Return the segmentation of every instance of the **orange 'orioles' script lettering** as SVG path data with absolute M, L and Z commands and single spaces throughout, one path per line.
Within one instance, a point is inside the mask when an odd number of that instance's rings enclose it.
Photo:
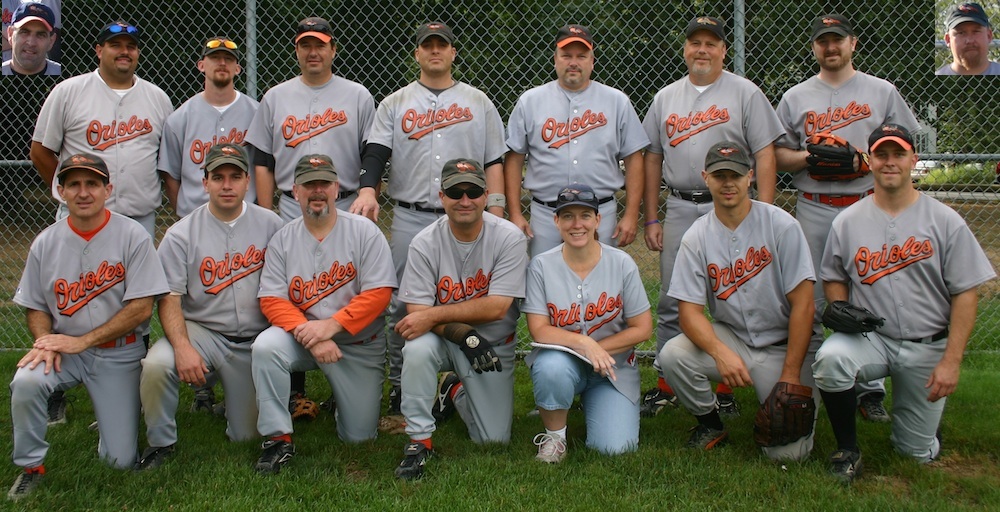
M 79 274 L 79 281 L 71 282 L 61 278 L 55 281 L 54 286 L 57 308 L 63 316 L 71 316 L 87 304 L 125 279 L 126 270 L 124 264 L 120 262 L 113 265 L 106 261 L 102 261 L 97 270 Z
M 702 111 L 690 113 L 686 116 L 682 117 L 676 114 L 670 114 L 665 123 L 666 136 L 671 139 L 670 146 L 675 147 L 684 141 L 703 131 L 715 126 L 730 121 L 730 115 L 727 108 L 719 109 L 715 104 Z
M 862 284 L 871 285 L 881 278 L 934 255 L 934 250 L 930 240 L 917 241 L 912 235 L 901 245 L 888 246 L 883 244 L 881 250 L 873 251 L 866 247 L 861 247 L 857 250 L 854 260 L 855 267 Z
M 425 112 L 418 112 L 414 109 L 409 109 L 404 113 L 401 123 L 401 130 L 412 140 L 417 140 L 437 129 L 463 122 L 472 121 L 474 117 L 470 107 L 461 107 L 454 103 L 449 107 L 437 110 L 429 109 Z
M 596 302 L 588 303 L 582 309 L 579 303 L 572 303 L 568 309 L 561 309 L 553 303 L 548 303 L 547 307 L 551 325 L 562 328 L 580 322 L 582 313 L 584 321 L 591 322 L 602 317 L 600 322 L 590 327 L 587 332 L 588 337 L 604 325 L 613 320 L 621 313 L 623 302 L 620 294 L 616 296 L 609 296 L 606 291 L 601 293 Z M 577 329 L 572 332 L 581 332 Z
M 307 281 L 300 276 L 296 276 L 292 278 L 288 288 L 289 299 L 298 306 L 300 310 L 305 311 L 343 286 L 354 280 L 357 276 L 357 271 L 352 261 L 343 266 L 338 260 L 333 262 L 328 270 L 313 275 L 312 279 Z
M 773 261 L 773 256 L 766 246 L 761 246 L 760 250 L 750 247 L 746 252 L 744 257 L 735 261 L 731 266 L 722 267 L 714 263 L 708 265 L 707 272 L 712 284 L 712 291 L 717 294 L 718 300 L 726 300 L 744 284 L 758 274 Z
M 548 118 L 543 124 L 541 131 L 541 137 L 544 142 L 549 143 L 550 148 L 556 149 L 576 138 L 590 131 L 607 125 L 607 118 L 603 112 L 595 113 L 588 109 L 583 114 L 578 117 L 572 118 L 565 122 L 560 122 L 553 118 Z
M 474 276 L 466 278 L 464 282 L 460 281 L 456 281 L 450 276 L 445 276 L 440 279 L 437 288 L 437 299 L 440 304 L 447 304 L 480 297 L 488 294 L 490 284 L 492 277 L 492 273 L 484 274 L 480 268 Z
M 242 145 L 247 132 L 247 130 L 240 131 L 234 128 L 226 136 L 213 136 L 210 142 L 196 139 L 192 141 L 189 153 L 190 160 L 194 163 L 200 165 L 203 161 L 211 147 L 220 144 L 230 143 Z
M 867 104 L 860 105 L 852 100 L 847 106 L 843 107 L 829 108 L 824 112 L 807 111 L 805 116 L 804 127 L 804 131 L 807 138 L 816 133 L 828 131 L 833 131 L 847 126 L 854 122 L 870 117 L 872 113 L 870 106 Z
M 97 120 L 93 120 L 89 123 L 86 133 L 87 142 L 94 150 L 103 151 L 115 145 L 152 132 L 153 128 L 151 122 L 147 119 L 141 119 L 134 115 L 127 120 L 121 121 L 115 120 L 109 125 L 105 125 Z
M 209 256 L 205 257 L 200 264 L 199 272 L 202 285 L 206 287 L 205 292 L 211 295 L 216 295 L 224 289 L 262 269 L 266 249 L 257 249 L 254 245 L 250 245 L 244 253 L 231 254 L 227 252 L 223 259 L 217 260 Z
M 292 115 L 287 116 L 280 127 L 282 136 L 286 141 L 285 146 L 293 148 L 305 141 L 335 127 L 348 123 L 348 116 L 344 110 L 336 111 L 328 107 L 324 112 L 317 114 L 307 114 L 304 119 L 299 119 Z

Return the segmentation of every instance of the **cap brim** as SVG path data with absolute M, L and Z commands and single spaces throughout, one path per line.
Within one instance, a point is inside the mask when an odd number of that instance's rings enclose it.
M 894 142 L 898 144 L 902 147 L 907 150 L 913 150 L 912 144 L 905 140 L 899 137 L 893 136 L 887 136 L 879 139 L 869 148 L 869 153 L 875 151 L 877 147 L 881 145 L 885 142 L 890 141 Z
M 832 26 L 823 29 L 819 31 L 812 35 L 810 41 L 814 41 L 824 34 L 833 33 L 839 35 L 843 37 L 850 37 L 852 34 L 846 29 L 841 26 Z
M 733 162 L 717 162 L 707 167 L 705 172 L 710 173 L 722 170 L 730 170 L 742 175 L 747 175 L 750 168 Z
M 48 21 L 43 18 L 35 16 L 30 16 L 24 18 L 16 23 L 12 24 L 15 28 L 20 28 L 27 23 L 32 21 L 36 21 L 40 22 L 45 25 L 49 32 L 51 32 L 54 30 L 53 26 L 48 23 Z
M 334 172 L 326 170 L 312 170 L 296 176 L 294 182 L 297 185 L 301 185 L 313 181 L 318 181 L 339 182 L 338 175 Z
M 108 174 L 104 171 L 96 167 L 88 165 L 79 164 L 61 168 L 57 174 L 57 178 L 60 178 L 71 171 L 76 170 L 84 170 L 89 171 L 101 177 L 106 180 L 109 179 Z
M 294 41 L 296 44 L 302 39 L 306 37 L 314 37 L 320 40 L 325 43 L 329 43 L 332 39 L 332 36 L 321 32 L 315 31 L 308 31 L 297 35 Z
M 461 183 L 467 183 L 475 185 L 485 189 L 486 188 L 486 184 L 485 180 L 470 174 L 458 174 L 446 180 L 442 181 L 442 189 L 447 189 Z
M 991 28 L 991 25 L 987 22 L 985 24 L 983 19 L 977 17 L 973 17 L 963 17 L 954 19 L 948 21 L 947 25 L 947 29 L 950 30 L 960 24 L 966 22 L 973 22 L 979 25 Z
M 224 52 L 229 54 L 238 59 L 239 55 L 236 50 L 231 49 L 224 46 L 222 46 L 212 49 L 206 48 L 202 55 L 204 57 L 216 53 L 220 52 Z
M 599 207 L 593 204 L 582 201 L 572 201 L 567 203 L 559 205 L 555 207 L 554 211 L 557 212 L 561 211 L 561 210 L 571 206 L 582 206 L 593 210 L 599 212 Z
M 236 157 L 223 157 L 215 160 L 209 164 L 206 164 L 205 169 L 205 173 L 213 171 L 224 165 L 233 165 L 245 172 L 248 172 L 248 168 L 245 161 Z
M 130 34 L 126 32 L 122 32 L 120 33 L 115 33 L 98 41 L 97 44 L 103 44 L 112 39 L 119 37 L 124 37 L 132 39 L 137 45 L 141 44 L 139 38 L 133 34 Z
M 580 37 L 572 36 L 574 37 L 569 37 L 562 40 L 557 43 L 557 48 L 562 48 L 566 46 L 575 42 L 581 43 L 588 47 L 588 49 L 593 49 L 593 44 L 585 39 Z
M 439 33 L 429 33 L 424 35 L 416 40 L 416 43 L 418 46 L 428 39 L 432 37 L 436 37 L 440 38 L 449 44 L 453 44 L 453 40 L 447 36 L 443 34 Z

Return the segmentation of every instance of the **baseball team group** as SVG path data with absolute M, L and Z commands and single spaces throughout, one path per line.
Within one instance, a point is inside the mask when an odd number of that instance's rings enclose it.
M 221 382 L 227 435 L 231 441 L 264 440 L 255 471 L 275 474 L 295 456 L 293 413 L 315 414 L 316 404 L 305 397 L 304 372 L 320 369 L 333 391 L 323 407 L 334 413 L 340 440 L 357 444 L 394 429 L 409 436 L 395 476 L 418 480 L 434 454 L 435 427 L 457 412 L 476 443 L 509 443 L 511 437 L 517 321 L 524 312 L 532 348 L 526 359 L 542 431 L 534 438 L 539 462 L 560 463 L 567 455 L 567 418 L 578 396 L 589 448 L 610 456 L 638 449 L 640 418 L 680 405 L 696 419 L 687 446 L 708 451 L 728 441 L 723 418 L 740 412 L 732 388 L 752 387 L 756 393 L 754 439 L 768 458 L 799 460 L 811 454 L 818 405 L 826 407 L 837 447 L 828 460 L 833 477 L 848 484 L 863 471 L 855 418 L 890 422 L 894 448 L 924 463 L 939 457 L 944 404 L 958 384 L 961 362 L 976 316 L 979 286 L 995 277 L 995 270 L 959 213 L 912 187 L 917 121 L 893 84 L 855 69 L 851 59 L 858 40 L 852 21 L 836 13 L 816 17 L 808 41 L 820 71 L 784 93 L 776 110 L 755 83 L 725 70 L 726 22 L 707 15 L 689 20 L 682 47 L 688 74 L 658 92 L 642 121 L 625 93 L 591 79 L 597 46 L 588 27 L 572 24 L 558 28 L 552 49 L 556 79 L 525 91 L 505 123 L 487 94 L 452 77 L 460 42 L 447 24 L 429 21 L 416 29 L 413 51 L 420 77 L 376 104 L 366 87 L 332 73 L 336 33 L 327 20 L 310 16 L 297 24 L 292 42 L 301 74 L 270 88 L 259 102 L 235 90 L 242 47 L 228 36 L 210 36 L 198 47 L 205 88 L 175 110 L 165 92 L 135 74 L 143 41 L 140 29 L 126 22 L 111 22 L 95 36 L 96 71 L 64 80 L 52 89 L 39 112 L 29 155 L 59 203 L 55 221 L 33 240 L 14 301 L 24 308 L 33 343 L 10 382 L 14 464 L 22 469 L 7 498 L 27 497 L 44 478 L 47 428 L 65 419 L 64 392 L 82 383 L 93 402 L 101 458 L 114 467 L 151 471 L 176 455 L 179 385 L 191 385 L 212 410 L 213 384 Z M 660 253 L 660 292 L 654 311 L 635 262 L 622 248 L 642 237 L 648 249 Z M 655 333 L 657 385 L 643 393 L 634 348 Z M 794 216 L 773 205 L 779 172 L 790 173 L 798 194 Z M 179 217 L 154 248 L 154 220 L 163 193 Z M 39 2 L 13 26 L 52 23 Z M 376 223 L 383 192 L 392 203 L 388 239 Z M 961 4 L 948 17 L 955 27 L 978 17 Z M 149 340 L 154 304 L 165 338 Z M 892 417 L 883 405 L 886 377 L 892 377 Z M 144 417 L 148 447 L 139 448 L 140 415 Z M 530 194 L 530 207 L 522 211 L 522 191 Z

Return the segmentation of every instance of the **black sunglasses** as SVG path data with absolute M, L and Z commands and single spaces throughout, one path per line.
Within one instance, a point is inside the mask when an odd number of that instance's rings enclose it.
M 566 190 L 560 193 L 558 197 L 558 202 L 565 203 L 576 201 L 591 202 L 597 198 L 594 193 L 590 191 L 580 191 L 569 189 L 571 190 Z
M 485 192 L 485 189 L 473 186 L 465 189 L 454 187 L 444 190 L 444 194 L 448 197 L 454 200 L 460 200 L 464 195 L 471 199 L 479 199 Z

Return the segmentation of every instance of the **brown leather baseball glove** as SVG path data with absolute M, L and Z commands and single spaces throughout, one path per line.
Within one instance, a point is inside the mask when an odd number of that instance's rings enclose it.
M 319 408 L 315 402 L 301 394 L 297 394 L 289 401 L 289 409 L 293 421 L 302 420 L 306 420 L 310 421 L 316 419 L 319 413 Z
M 812 387 L 792 384 L 785 382 L 778 382 L 760 407 L 754 418 L 754 440 L 760 447 L 772 447 L 786 445 L 810 435 L 813 431 L 816 412 L 815 402 L 812 398 Z

